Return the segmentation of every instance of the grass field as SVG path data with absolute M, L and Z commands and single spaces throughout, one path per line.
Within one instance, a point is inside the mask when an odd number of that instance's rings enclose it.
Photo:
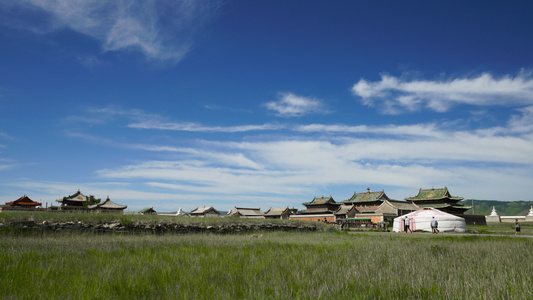
M 23 234 L 7 231 L 0 234 L 0 299 L 137 299 L 141 298 L 174 299 L 372 299 L 380 298 L 416 299 L 531 299 L 533 295 L 533 262 L 531 258 L 533 241 L 527 238 L 470 235 L 466 236 L 369 232 L 352 234 L 335 232 L 294 233 L 275 232 L 263 233 L 259 237 L 248 234 L 232 235 L 199 234 L 181 235 L 123 234 L 63 231 L 51 234 L 35 232 Z

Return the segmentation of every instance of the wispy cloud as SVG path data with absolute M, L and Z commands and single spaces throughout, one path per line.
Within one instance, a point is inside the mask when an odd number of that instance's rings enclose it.
M 520 106 L 533 104 L 533 80 L 529 73 L 524 72 L 514 77 L 509 75 L 498 78 L 486 73 L 470 78 L 457 78 L 443 81 L 409 80 L 387 75 L 381 75 L 381 81 L 371 82 L 362 79 L 352 87 L 353 94 L 361 98 L 363 103 L 368 106 L 377 105 L 384 113 L 397 114 L 407 111 L 414 111 L 425 108 L 440 112 L 446 112 L 452 105 L 463 104 L 482 106 Z
M 218 1 L 197 0 L 193 1 L 186 0 L 166 1 L 162 0 L 138 1 L 119 0 L 115 1 L 81 0 L 21 0 L 12 4 L 32 12 L 39 10 L 45 14 L 47 18 L 41 18 L 36 21 L 24 23 L 17 22 L 17 26 L 21 26 L 39 33 L 54 31 L 67 28 L 94 38 L 101 43 L 103 51 L 115 51 L 130 50 L 139 51 L 148 58 L 154 60 L 176 62 L 180 61 L 189 50 L 194 39 L 195 32 L 208 20 L 213 17 L 219 5 Z
M 315 124 L 310 124 L 308 125 L 299 125 L 294 128 L 295 131 L 304 132 L 314 132 L 337 133 L 348 133 L 371 134 L 378 134 L 382 136 L 401 136 L 432 137 L 434 138 L 442 136 L 442 131 L 433 124 L 398 125 L 390 125 L 374 126 L 360 125 L 354 126 L 339 124 L 335 125 Z
M 396 190 L 417 189 L 421 187 L 444 184 L 460 187 L 459 191 L 470 192 L 468 188 L 475 187 L 476 192 L 490 184 L 493 199 L 505 199 L 506 195 L 497 191 L 507 189 L 503 184 L 513 183 L 513 187 L 525 187 L 533 169 L 533 158 L 530 154 L 533 144 L 533 110 L 533 106 L 519 109 L 503 126 L 469 130 L 461 126 L 459 131 L 453 123 L 445 124 L 441 122 L 406 125 L 377 125 L 313 124 L 264 126 L 260 125 L 246 125 L 231 127 L 216 126 L 212 127 L 199 124 L 168 122 L 161 116 L 142 111 L 112 108 L 95 109 L 98 113 L 120 118 L 132 128 L 141 128 L 161 130 L 182 130 L 235 133 L 257 130 L 280 130 L 275 135 L 247 137 L 230 141 L 216 135 L 212 136 L 213 140 L 175 141 L 168 139 L 162 144 L 153 143 L 151 139 L 130 142 L 126 139 L 101 138 L 77 133 L 70 136 L 107 146 L 140 151 L 145 151 L 149 160 L 141 160 L 97 171 L 97 175 L 106 180 L 128 182 L 142 184 L 149 181 L 151 187 L 172 190 L 184 194 L 198 194 L 199 198 L 240 196 L 260 197 L 269 194 L 277 198 L 287 197 L 292 199 L 314 193 L 327 192 L 328 187 L 343 185 L 388 186 Z M 479 194 L 471 197 L 486 197 Z
M 306 97 L 296 95 L 292 93 L 284 93 L 280 94 L 280 100 L 269 102 L 265 104 L 266 108 L 270 110 L 275 112 L 278 116 L 287 117 L 299 117 L 307 114 L 316 113 L 327 113 L 323 103 L 317 99 Z
M 17 139 L 4 132 L 0 132 L 0 138 L 3 139 L 9 140 L 16 141 Z
M 271 124 L 271 123 L 256 125 L 249 125 L 227 126 L 206 126 L 199 123 L 185 122 L 180 123 L 172 122 L 161 122 L 157 120 L 148 120 L 140 122 L 127 125 L 131 128 L 144 129 L 151 129 L 164 130 L 179 131 L 202 132 L 222 132 L 231 133 L 252 131 L 275 130 L 280 129 L 285 127 L 280 124 Z
M 531 132 L 517 132 L 514 126 L 529 115 L 529 111 L 521 111 L 505 127 L 482 130 L 457 131 L 440 128 L 435 124 L 406 126 L 332 126 L 315 124 L 294 129 L 306 132 L 324 131 L 333 134 L 317 137 L 309 136 L 292 139 L 281 137 L 277 139 L 231 142 L 225 141 L 202 141 L 201 146 L 184 149 L 179 148 L 142 146 L 149 151 L 182 151 L 188 154 L 179 159 L 142 161 L 119 167 L 99 170 L 98 175 L 106 179 L 148 181 L 152 186 L 172 189 L 186 193 L 204 193 L 216 195 L 258 195 L 267 193 L 283 197 L 305 196 L 337 185 L 367 185 L 395 187 L 402 190 L 442 184 L 453 185 L 468 193 L 472 187 L 478 193 L 475 197 L 503 198 L 507 195 L 501 193 L 509 183 L 524 188 L 528 185 L 528 175 L 533 169 L 533 159 L 530 154 L 533 143 Z M 347 132 L 372 133 L 359 138 L 339 135 Z M 492 187 L 489 192 L 487 185 Z
M 104 107 L 87 107 L 83 109 L 83 113 L 67 116 L 64 120 L 70 122 L 80 123 L 81 122 L 94 125 L 99 125 L 108 124 L 113 122 L 120 123 L 125 123 L 124 127 L 137 129 L 200 132 L 223 133 L 233 133 L 255 131 L 280 130 L 286 128 L 286 125 L 277 123 L 251 124 L 231 126 L 210 126 L 195 122 L 178 122 L 169 120 L 169 118 L 158 114 L 150 113 L 137 109 L 126 109 L 119 106 L 109 105 Z
M 161 121 L 163 117 L 157 114 L 147 113 L 142 110 L 136 109 L 126 109 L 120 106 L 112 105 L 108 105 L 104 107 L 91 107 L 91 106 L 82 108 L 81 112 L 65 117 L 64 121 L 75 123 L 83 123 L 95 125 L 108 124 L 114 122 L 143 122 L 147 120 L 157 120 Z
M 107 63 L 102 62 L 99 58 L 93 55 L 77 55 L 76 58 L 80 64 L 90 71 L 93 71 L 105 65 Z

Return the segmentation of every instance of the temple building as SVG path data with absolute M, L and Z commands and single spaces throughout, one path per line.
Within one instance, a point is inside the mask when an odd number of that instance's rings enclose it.
M 349 218 L 354 218 L 357 212 L 357 211 L 354 205 L 341 205 L 334 214 L 335 216 L 335 221 L 341 221 L 346 220 Z
M 154 210 L 153 206 L 148 207 L 144 208 L 139 211 L 139 214 L 144 215 L 155 215 L 158 213 Z
M 452 196 L 446 187 L 442 188 L 420 189 L 417 195 L 413 197 L 405 198 L 405 200 L 412 202 L 421 208 L 427 207 L 431 207 L 447 213 L 463 216 L 466 211 L 472 208 L 471 206 L 467 206 L 459 203 L 457 203 L 465 198 Z
M 7 206 L 14 207 L 33 208 L 37 208 L 35 207 L 40 206 L 43 204 L 40 202 L 35 202 L 25 195 L 18 199 L 10 202 L 6 202 L 5 205 Z
M 229 212 L 226 216 L 227 217 L 249 218 L 261 219 L 265 219 L 265 217 L 263 213 L 260 209 L 261 208 L 249 208 L 235 207 L 234 209 Z
M 60 199 L 55 200 L 60 203 L 62 207 L 77 207 L 81 208 L 96 204 L 100 202 L 100 199 L 93 198 L 95 197 L 93 196 L 87 196 L 81 193 L 79 189 L 78 190 L 78 191 L 72 195 L 66 196 Z
M 292 212 L 291 211 L 288 207 L 283 207 L 285 208 L 271 208 L 267 211 L 264 213 L 265 218 L 270 219 L 289 219 L 290 216 Z
M 121 205 L 114 202 L 110 200 L 109 195 L 106 200 L 100 203 L 98 203 L 93 205 L 89 205 L 88 208 L 89 209 L 97 213 L 104 213 L 119 214 L 123 214 L 123 212 L 127 207 L 127 205 Z
M 386 200 L 391 200 L 384 192 L 383 190 L 381 191 L 372 192 L 369 187 L 367 190 L 368 191 L 359 193 L 355 192 L 354 193 L 351 198 L 340 202 L 344 205 L 354 205 L 357 210 L 361 213 L 368 212 L 373 212 Z
M 290 219 L 304 220 L 315 221 L 322 221 L 333 222 L 335 221 L 335 217 L 334 213 L 338 210 L 341 204 L 336 202 L 331 196 L 327 197 L 321 196 L 323 197 L 316 197 L 310 202 L 301 203 L 306 206 L 306 210 L 298 211 L 298 214 L 290 216 Z
M 204 206 L 202 207 L 198 207 L 190 212 L 189 215 L 192 217 L 202 217 L 206 218 L 209 217 L 220 217 L 221 213 L 212 206 Z

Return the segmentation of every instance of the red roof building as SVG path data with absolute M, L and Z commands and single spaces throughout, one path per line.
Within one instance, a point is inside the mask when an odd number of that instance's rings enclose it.
M 28 197 L 25 195 L 14 201 L 4 203 L 8 206 L 17 207 L 25 207 L 32 208 L 43 205 L 41 204 L 43 203 L 33 201 Z

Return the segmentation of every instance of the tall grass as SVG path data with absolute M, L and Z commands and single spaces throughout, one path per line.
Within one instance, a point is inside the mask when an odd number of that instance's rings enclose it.
M 378 233 L 360 234 L 322 233 L 265 233 L 258 238 L 247 235 L 150 235 L 84 234 L 65 232 L 30 236 L 5 235 L 0 238 L 0 299 L 71 298 L 77 299 L 144 298 L 227 299 L 326 299 L 337 298 L 360 299 L 382 298 L 421 299 L 529 299 L 533 297 L 531 249 L 532 240 L 512 237 L 443 236 Z

